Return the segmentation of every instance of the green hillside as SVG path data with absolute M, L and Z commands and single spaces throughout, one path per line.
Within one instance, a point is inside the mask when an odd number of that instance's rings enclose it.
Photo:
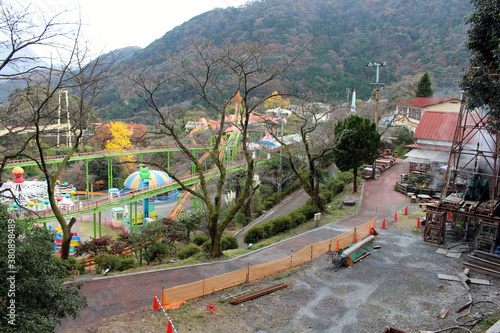
M 472 8 L 467 0 L 293 0 L 262 0 L 248 3 L 239 8 L 216 9 L 198 16 L 168 32 L 162 37 L 143 49 L 133 53 L 124 62 L 131 68 L 142 68 L 149 64 L 154 64 L 160 68 L 163 61 L 162 55 L 171 54 L 181 51 L 190 40 L 202 37 L 212 39 L 217 46 L 227 42 L 256 41 L 261 39 L 267 44 L 271 44 L 277 52 L 287 52 L 303 47 L 306 42 L 312 40 L 312 44 L 304 58 L 302 68 L 293 70 L 282 84 L 286 91 L 295 92 L 310 90 L 330 100 L 345 100 L 346 88 L 356 88 L 357 97 L 366 100 L 370 98 L 376 70 L 365 66 L 370 62 L 386 62 L 388 66 L 380 70 L 380 81 L 389 84 L 397 81 L 407 75 L 429 72 L 435 85 L 435 97 L 449 96 L 458 92 L 456 81 L 461 71 L 467 68 L 468 54 L 463 44 L 466 36 L 464 18 Z M 124 94 L 119 86 L 123 83 L 117 83 L 103 98 L 97 110 L 103 119 L 128 118 L 139 115 L 145 106 L 135 97 Z M 162 104 L 170 105 L 192 99 L 186 92 L 178 91 L 174 93 L 164 92 Z

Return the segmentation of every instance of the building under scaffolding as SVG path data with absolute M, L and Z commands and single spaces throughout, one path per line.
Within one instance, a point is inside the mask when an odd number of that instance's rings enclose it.
M 434 205 L 428 205 L 426 211 L 426 224 L 424 230 L 424 241 L 439 243 L 444 241 L 445 231 L 450 230 L 456 226 L 464 231 L 466 238 L 471 235 L 474 229 L 474 238 L 477 248 L 493 253 L 500 253 L 500 203 L 498 199 L 499 193 L 499 152 L 498 133 L 490 133 L 486 127 L 488 113 L 483 110 L 466 110 L 464 98 L 462 104 L 459 115 L 441 194 L 439 202 Z

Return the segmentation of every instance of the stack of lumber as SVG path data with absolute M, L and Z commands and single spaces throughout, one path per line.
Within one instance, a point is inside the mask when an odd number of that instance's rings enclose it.
M 476 271 L 493 276 L 500 277 L 500 256 L 486 252 L 477 250 L 467 257 L 468 261 L 461 264 L 464 266 Z

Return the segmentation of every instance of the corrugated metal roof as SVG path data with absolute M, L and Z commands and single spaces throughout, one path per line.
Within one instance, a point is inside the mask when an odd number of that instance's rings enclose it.
M 448 141 L 453 142 L 455 132 L 459 115 L 458 113 L 453 112 L 431 111 L 425 111 L 414 134 L 414 138 L 419 139 L 424 139 L 440 141 Z
M 455 100 L 459 101 L 455 98 L 430 98 L 419 97 L 411 99 L 404 101 L 402 101 L 395 104 L 398 105 L 413 107 L 417 107 L 417 108 L 429 106 L 444 102 L 451 101 L 451 100 Z

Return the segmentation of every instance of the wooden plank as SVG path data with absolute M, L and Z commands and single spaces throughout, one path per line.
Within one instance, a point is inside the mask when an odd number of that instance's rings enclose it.
M 455 271 L 462 284 L 467 291 L 470 291 L 470 288 L 467 283 L 469 279 L 468 278 L 468 277 L 463 274 L 464 273 L 458 272 L 455 268 Z
M 500 271 L 491 269 L 484 267 L 472 264 L 467 262 L 463 262 L 462 265 L 473 269 L 484 273 L 490 274 L 497 277 L 500 277 Z
M 462 280 L 456 276 L 446 275 L 442 274 L 438 274 L 438 278 L 442 280 L 446 280 L 459 282 Z M 483 279 L 481 279 L 469 278 L 470 283 L 484 285 L 491 285 L 491 281 Z
M 478 250 L 476 250 L 471 254 L 473 255 L 480 258 L 495 262 L 500 264 L 500 256 L 486 252 Z
M 484 259 L 482 259 L 476 256 L 469 255 L 468 257 L 481 263 L 481 264 L 485 264 L 491 266 L 491 268 L 496 269 L 500 269 L 500 264 L 495 262 Z
M 278 284 L 252 293 L 247 295 L 230 300 L 230 303 L 234 305 L 253 299 L 273 292 L 287 287 L 287 285 L 283 283 Z

